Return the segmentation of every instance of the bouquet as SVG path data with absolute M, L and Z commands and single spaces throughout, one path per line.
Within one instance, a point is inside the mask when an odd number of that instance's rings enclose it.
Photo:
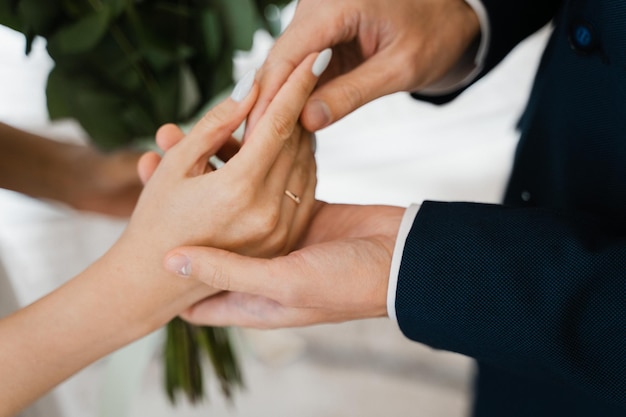
M 280 7 L 290 0 L 0 0 L 0 23 L 25 34 L 27 55 L 36 36 L 46 39 L 48 51 L 55 64 L 48 78 L 46 90 L 48 111 L 51 119 L 72 118 L 79 122 L 97 146 L 105 150 L 132 145 L 139 139 L 152 136 L 161 124 L 189 122 L 213 97 L 232 86 L 233 54 L 238 50 L 250 50 L 255 30 L 264 28 L 274 35 L 280 30 Z M 202 362 L 203 354 L 208 357 L 219 380 L 223 393 L 230 398 L 234 388 L 242 386 L 242 375 L 227 329 L 194 326 L 177 318 L 167 325 L 167 339 L 164 350 L 166 392 L 173 403 L 180 391 L 194 404 L 204 397 Z

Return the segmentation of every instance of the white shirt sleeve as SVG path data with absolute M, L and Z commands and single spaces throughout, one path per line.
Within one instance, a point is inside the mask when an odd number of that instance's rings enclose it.
M 412 205 L 405 210 L 396 240 L 389 276 L 387 298 L 387 310 L 389 318 L 397 322 L 395 306 L 396 293 L 400 266 L 404 249 L 405 242 L 413 224 L 416 216 L 421 206 L 419 205 Z
M 480 41 L 468 49 L 454 68 L 452 68 L 444 78 L 429 86 L 416 92 L 422 95 L 431 96 L 444 95 L 455 91 L 470 84 L 478 75 L 482 70 L 484 66 L 484 62 L 488 49 L 490 37 L 490 24 L 486 10 L 481 0 L 464 0 L 475 12 L 479 20 L 481 31 Z

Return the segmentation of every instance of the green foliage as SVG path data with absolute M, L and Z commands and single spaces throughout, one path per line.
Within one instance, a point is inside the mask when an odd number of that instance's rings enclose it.
M 176 318 L 167 325 L 167 340 L 164 351 L 165 363 L 165 381 L 166 391 L 171 403 L 175 404 L 178 398 L 177 394 L 180 389 L 191 404 L 200 402 L 205 397 L 205 384 L 203 374 L 203 357 L 210 362 L 214 372 L 218 379 L 223 394 L 230 399 L 233 393 L 233 389 L 243 387 L 243 381 L 241 371 L 230 340 L 228 330 L 223 328 L 209 327 L 196 327 Z
M 189 120 L 211 99 L 232 84 L 232 58 L 235 51 L 250 49 L 255 31 L 263 27 L 277 34 L 276 8 L 290 2 L 283 0 L 0 0 L 0 23 L 22 32 L 27 38 L 26 54 L 36 36 L 43 36 L 48 42 L 48 51 L 55 63 L 47 84 L 48 108 L 51 118 L 73 117 L 82 125 L 98 146 L 107 149 L 128 145 L 136 139 L 153 135 L 160 125 L 170 122 L 183 123 Z

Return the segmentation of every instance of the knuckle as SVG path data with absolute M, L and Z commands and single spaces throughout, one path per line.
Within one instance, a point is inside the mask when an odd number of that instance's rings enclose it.
M 291 177 L 298 179 L 307 179 L 314 168 L 314 164 L 307 163 L 308 155 L 304 160 L 296 161 L 293 166 L 292 171 Z
M 218 105 L 214 108 L 205 114 L 202 119 L 203 123 L 209 125 L 213 125 L 217 123 L 221 123 L 225 122 L 228 118 L 228 114 L 223 106 Z
M 278 207 L 271 206 L 267 206 L 251 211 L 248 223 L 249 230 L 253 230 L 257 241 L 263 241 L 269 238 L 273 233 L 277 227 L 280 217 L 280 212 Z
M 363 103 L 364 97 L 360 87 L 351 82 L 346 80 L 344 83 L 340 84 L 339 89 L 339 94 L 342 101 L 348 103 L 352 107 L 356 107 Z
M 276 113 L 273 117 L 271 128 L 271 134 L 275 139 L 284 140 L 288 139 L 291 135 L 295 126 L 295 122 L 292 117 L 286 114 L 282 113 Z
M 228 111 L 225 106 L 219 105 L 214 108 L 206 113 L 202 118 L 199 123 L 203 131 L 211 130 L 212 131 L 224 131 L 230 128 L 233 123 L 233 116 L 232 112 Z
M 279 207 L 272 205 L 264 208 L 261 215 L 260 219 L 260 229 L 264 231 L 266 235 L 272 234 L 276 229 L 278 225 L 280 217 L 280 212 Z

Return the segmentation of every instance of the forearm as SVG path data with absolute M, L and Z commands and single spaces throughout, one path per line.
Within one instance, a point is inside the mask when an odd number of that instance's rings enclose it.
M 68 199 L 65 190 L 70 189 L 71 171 L 70 161 L 81 152 L 81 146 L 63 143 L 47 139 L 40 136 L 16 129 L 4 124 L 0 123 L 0 187 L 12 190 L 38 198 L 48 198 L 64 202 Z
M 122 241 L 88 269 L 54 292 L 35 303 L 0 321 L 0 369 L 11 378 L 0 378 L 0 416 L 10 416 L 82 368 L 115 350 L 157 329 L 194 302 L 210 294 L 209 290 L 189 281 L 173 279 L 161 270 L 159 255 L 153 256 L 149 253 L 137 253 L 137 244 L 131 247 Z

